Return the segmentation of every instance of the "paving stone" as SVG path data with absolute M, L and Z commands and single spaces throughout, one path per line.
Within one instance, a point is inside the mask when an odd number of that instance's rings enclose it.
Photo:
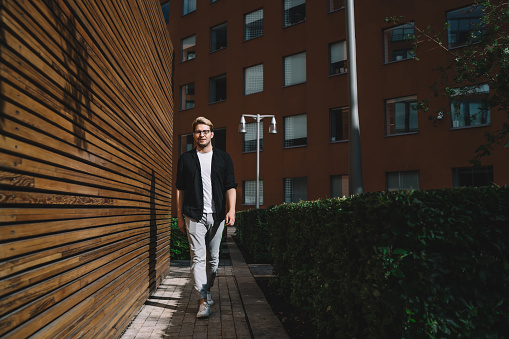
M 184 336 L 188 335 L 192 336 L 194 332 L 194 325 L 185 325 L 187 326 L 183 326 L 180 332 L 181 335 Z
M 256 282 L 253 276 L 267 276 L 272 274 L 272 267 L 268 265 L 246 265 L 242 256 L 231 236 L 235 229 L 229 226 L 226 247 L 221 251 L 230 253 L 231 259 L 221 259 L 215 284 L 211 289 L 212 294 L 215 304 L 212 308 L 212 314 L 206 319 L 197 319 L 198 299 L 193 287 L 188 260 L 183 261 L 171 260 L 170 273 L 163 281 L 154 294 L 150 296 L 124 334 L 121 339 L 183 338 L 288 338 L 281 324 L 270 308 Z
M 221 336 L 222 328 L 220 323 L 213 323 L 215 324 L 210 324 L 207 329 L 208 330 L 207 333 L 209 336 Z

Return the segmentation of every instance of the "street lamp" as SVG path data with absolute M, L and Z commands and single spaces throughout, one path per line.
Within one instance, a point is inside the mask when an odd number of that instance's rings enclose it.
M 350 106 L 349 141 L 348 140 L 349 151 L 348 155 L 349 163 L 349 194 L 351 195 L 363 193 L 362 163 L 361 156 L 360 133 L 358 110 L 357 68 L 356 57 L 355 17 L 354 6 L 354 0 L 345 0 L 346 18 L 346 25 L 348 53 L 348 71 Z
M 239 128 L 239 133 L 246 134 L 246 122 L 245 117 L 249 117 L 255 119 L 257 123 L 256 130 L 257 131 L 256 138 L 256 155 L 257 153 L 256 160 L 256 196 L 255 198 L 256 208 L 259 209 L 260 202 L 259 195 L 260 190 L 259 183 L 259 152 L 260 148 L 259 144 L 260 140 L 260 123 L 263 118 L 272 118 L 269 128 L 269 134 L 277 134 L 275 115 L 263 115 L 257 114 L 255 115 L 243 114 L 240 121 Z

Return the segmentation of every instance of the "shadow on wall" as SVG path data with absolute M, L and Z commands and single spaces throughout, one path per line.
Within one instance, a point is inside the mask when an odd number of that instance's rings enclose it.
M 66 17 L 53 1 L 45 1 L 46 5 L 50 8 L 53 15 L 59 32 L 69 32 L 71 38 L 65 40 L 65 53 L 63 54 L 65 70 L 55 67 L 55 69 L 60 75 L 66 79 L 64 95 L 64 110 L 72 115 L 73 122 L 74 142 L 77 147 L 87 150 L 85 120 L 85 115 L 90 119 L 92 118 L 91 107 L 91 93 L 90 89 L 92 81 L 90 77 L 88 64 L 89 60 L 89 55 L 86 47 L 86 43 L 83 38 L 76 29 L 76 17 Z M 71 74 L 72 65 L 74 65 L 77 72 L 76 74 Z

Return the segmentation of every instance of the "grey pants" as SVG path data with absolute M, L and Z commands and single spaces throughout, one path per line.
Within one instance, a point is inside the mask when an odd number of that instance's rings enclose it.
M 185 216 L 185 220 L 190 248 L 191 260 L 191 272 L 194 282 L 194 286 L 200 298 L 207 298 L 207 291 L 214 285 L 214 281 L 216 276 L 219 262 L 219 252 L 224 225 L 224 220 L 220 221 L 216 220 L 216 214 L 208 213 L 203 215 L 201 220 L 197 221 Z

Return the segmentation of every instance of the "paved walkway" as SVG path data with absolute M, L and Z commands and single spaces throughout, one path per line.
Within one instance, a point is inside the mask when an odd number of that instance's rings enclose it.
M 211 291 L 215 304 L 212 308 L 212 315 L 206 319 L 197 319 L 198 300 L 193 288 L 190 274 L 189 261 L 172 261 L 170 273 L 161 284 L 157 290 L 146 302 L 121 338 L 124 339 L 181 338 L 289 338 L 277 317 L 273 313 L 263 294 L 257 284 L 254 277 L 268 277 L 272 274 L 270 265 L 246 265 L 245 261 L 231 236 L 236 229 L 228 226 L 227 233 L 227 250 L 230 254 L 230 259 L 221 259 L 215 285 Z

